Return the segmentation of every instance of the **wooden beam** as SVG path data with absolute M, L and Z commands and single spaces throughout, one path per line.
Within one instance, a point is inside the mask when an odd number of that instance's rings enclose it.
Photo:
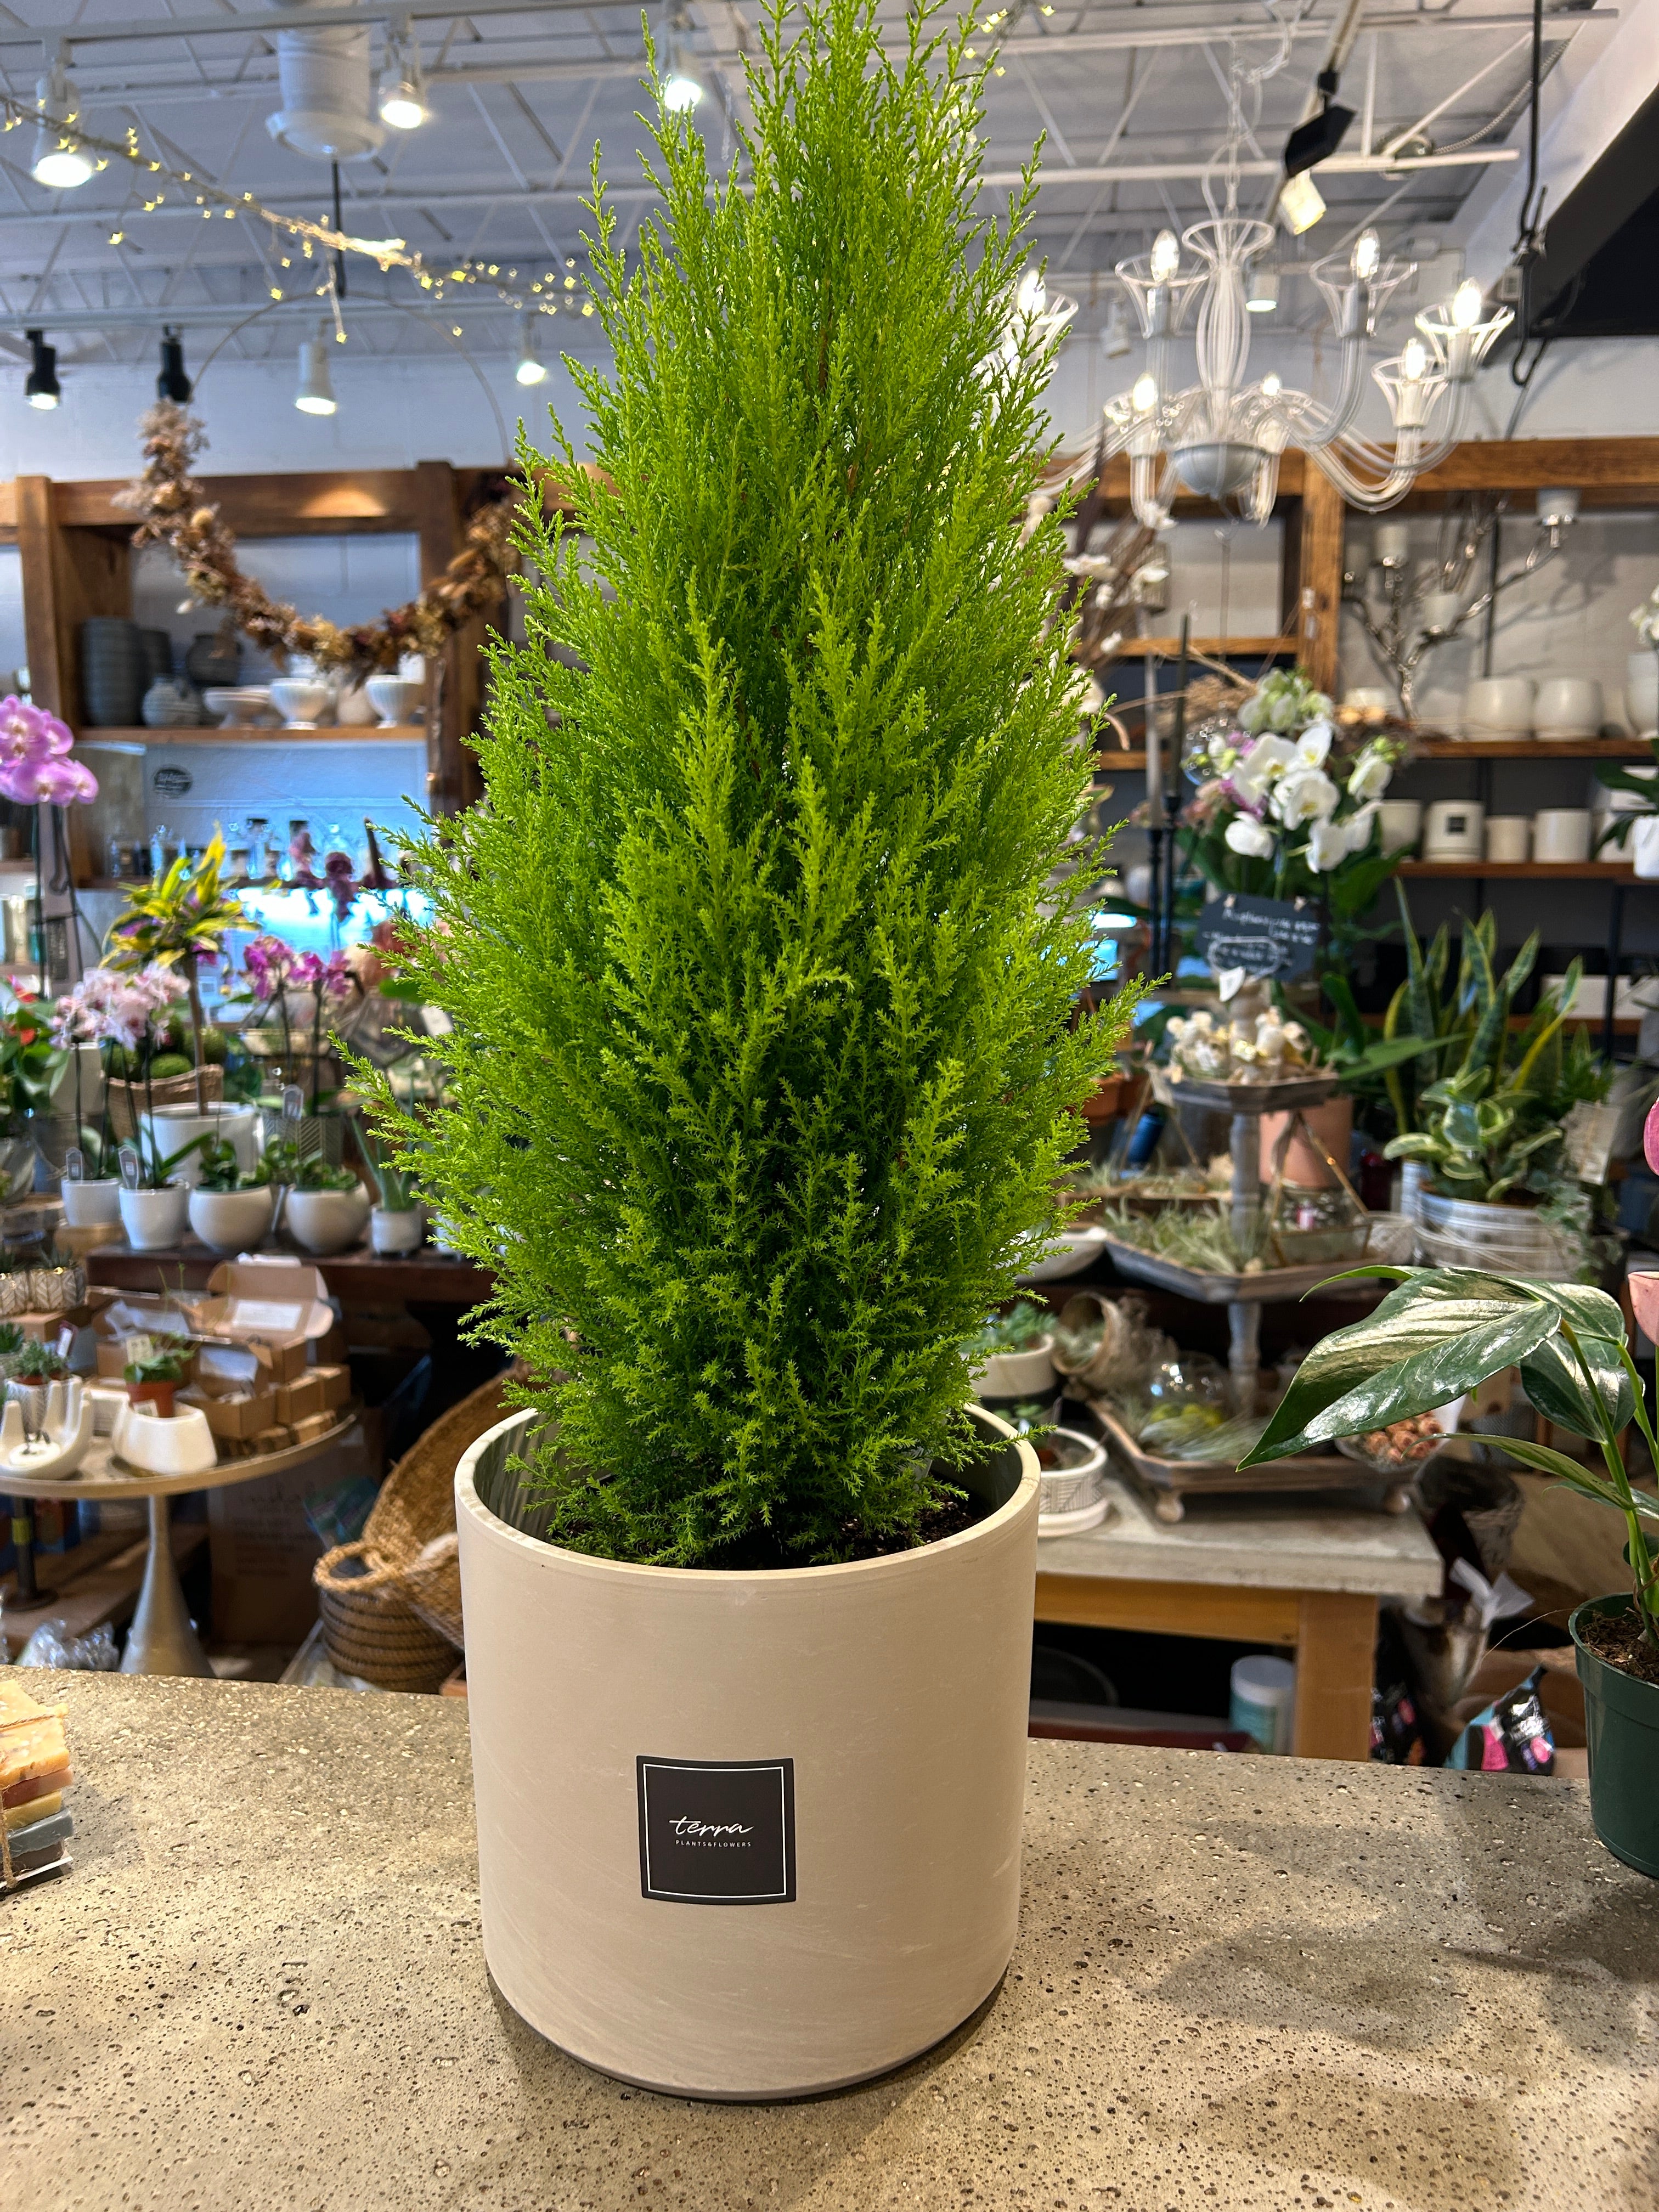
M 1303 1601 L 1294 1590 L 1155 1581 L 1039 1571 L 1036 1578 L 1035 1618 L 1040 1621 L 1288 1645 L 1297 1643 Z
M 1306 1591 L 1300 1596 L 1297 1650 L 1297 1677 L 1293 1751 L 1302 1757 L 1362 1760 L 1369 1759 L 1377 1607 L 1375 1595 Z
M 1297 659 L 1319 690 L 1334 694 L 1338 676 L 1340 623 L 1346 506 L 1340 492 L 1316 466 L 1309 465 L 1304 472 L 1299 510 L 1295 574 Z
M 428 805 L 434 814 L 459 812 L 482 797 L 482 783 L 476 753 L 468 741 L 478 726 L 483 699 L 483 650 L 489 625 L 489 619 L 478 617 L 454 633 L 429 676 L 428 703 Z M 440 576 L 460 546 L 463 535 L 462 496 L 455 470 L 446 461 L 428 461 L 416 466 L 422 580 L 425 585 Z
M 420 526 L 418 472 L 402 470 L 357 470 L 215 477 L 202 478 L 203 489 L 236 536 L 247 538 L 317 535 L 415 533 Z M 116 504 L 116 495 L 126 488 L 125 482 L 106 480 L 58 483 L 58 520 L 68 528 L 131 532 L 136 524 L 132 514 Z

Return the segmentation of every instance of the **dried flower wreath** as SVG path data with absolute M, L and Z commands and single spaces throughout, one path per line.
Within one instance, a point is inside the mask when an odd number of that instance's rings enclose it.
M 385 612 L 377 623 L 344 629 L 274 599 L 239 566 L 235 539 L 192 471 L 207 440 L 200 422 L 176 404 L 163 401 L 142 418 L 145 465 L 143 476 L 118 497 L 118 503 L 139 516 L 134 545 L 166 544 L 178 561 L 194 599 L 204 605 L 224 607 L 232 623 L 261 649 L 286 663 L 292 655 L 308 656 L 323 668 L 349 671 L 356 678 L 396 668 L 404 654 L 436 655 L 456 629 L 498 604 L 515 556 L 511 536 L 518 490 L 507 483 L 504 495 L 479 509 L 466 526 L 462 550 L 416 599 Z

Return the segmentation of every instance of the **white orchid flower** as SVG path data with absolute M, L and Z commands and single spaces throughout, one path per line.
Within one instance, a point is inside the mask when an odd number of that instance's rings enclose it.
M 1232 851 L 1247 857 L 1268 858 L 1273 854 L 1275 841 L 1270 830 L 1261 823 L 1247 815 L 1241 814 L 1228 823 L 1224 834 L 1225 845 Z
M 1286 828 L 1296 828 L 1305 823 L 1328 823 L 1342 796 L 1334 782 L 1317 769 L 1299 767 L 1281 777 L 1269 800 L 1272 812 Z
M 1315 823 L 1310 833 L 1305 856 L 1310 868 L 1314 873 L 1322 873 L 1336 867 L 1349 851 L 1344 826 L 1325 819 Z
M 1309 767 L 1323 768 L 1334 737 L 1334 726 L 1328 721 L 1322 719 L 1310 721 L 1295 741 L 1297 757 Z
M 1372 824 L 1379 811 L 1377 805 L 1374 802 L 1358 811 L 1340 826 L 1345 837 L 1346 852 L 1357 854 L 1365 850 L 1370 841 Z
M 1249 752 L 1228 771 L 1227 786 L 1245 805 L 1254 806 L 1262 802 L 1269 786 L 1297 762 L 1295 748 L 1280 738 L 1268 737 L 1259 739 Z
M 1366 748 L 1358 757 L 1349 779 L 1348 789 L 1351 796 L 1359 800 L 1374 800 L 1381 798 L 1391 781 L 1393 767 L 1386 753 L 1374 746 Z

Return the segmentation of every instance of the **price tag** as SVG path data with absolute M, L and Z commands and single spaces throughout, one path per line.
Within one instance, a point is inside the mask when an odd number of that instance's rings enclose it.
M 70 1358 L 73 1349 L 76 1333 L 73 1328 L 66 1325 L 58 1333 L 57 1346 L 59 1352 L 66 1360 Z
M 153 1339 L 149 1334 L 139 1333 L 125 1339 L 123 1346 L 123 1364 L 138 1364 L 149 1360 L 155 1356 Z
M 80 1146 L 71 1146 L 66 1152 L 64 1158 L 64 1179 L 78 1183 L 85 1179 L 85 1161 L 83 1153 Z
M 282 1110 L 283 1121 L 297 1122 L 303 1118 L 304 1109 L 303 1096 L 298 1085 L 290 1085 L 285 1087 L 282 1095 Z
M 118 1159 L 121 1184 L 126 1190 L 136 1191 L 141 1188 L 141 1164 L 137 1150 L 131 1145 L 124 1145 L 119 1148 Z

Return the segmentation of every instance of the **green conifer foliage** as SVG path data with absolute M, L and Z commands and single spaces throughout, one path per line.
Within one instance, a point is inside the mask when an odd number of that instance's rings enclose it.
M 799 1564 L 913 1541 L 965 1447 L 969 1339 L 1060 1212 L 1051 1180 L 1127 1013 L 1073 1022 L 1091 956 L 1085 921 L 1049 887 L 1087 781 L 1062 636 L 1049 625 L 1062 544 L 1052 522 L 1023 540 L 1023 514 L 1044 439 L 1045 357 L 999 367 L 1030 186 L 1000 227 L 975 218 L 979 73 L 915 22 L 908 58 L 882 55 L 867 0 L 817 0 L 769 21 L 752 84 L 751 191 L 712 185 L 690 121 L 660 112 L 653 130 L 665 210 L 628 275 L 597 188 L 592 261 L 613 369 L 573 367 L 591 422 L 592 476 L 556 422 L 552 470 L 575 493 L 576 530 L 526 526 L 527 645 L 494 645 L 483 805 L 425 839 L 415 864 L 437 910 L 412 959 L 422 994 L 447 1010 L 453 1105 L 400 1140 L 460 1246 L 495 1268 L 499 1289 L 482 1328 L 523 1353 L 562 1438 L 555 1540 L 623 1559 L 718 1565 L 763 1546 Z M 379 1117 L 398 1136 L 396 1105 L 381 1086 Z

